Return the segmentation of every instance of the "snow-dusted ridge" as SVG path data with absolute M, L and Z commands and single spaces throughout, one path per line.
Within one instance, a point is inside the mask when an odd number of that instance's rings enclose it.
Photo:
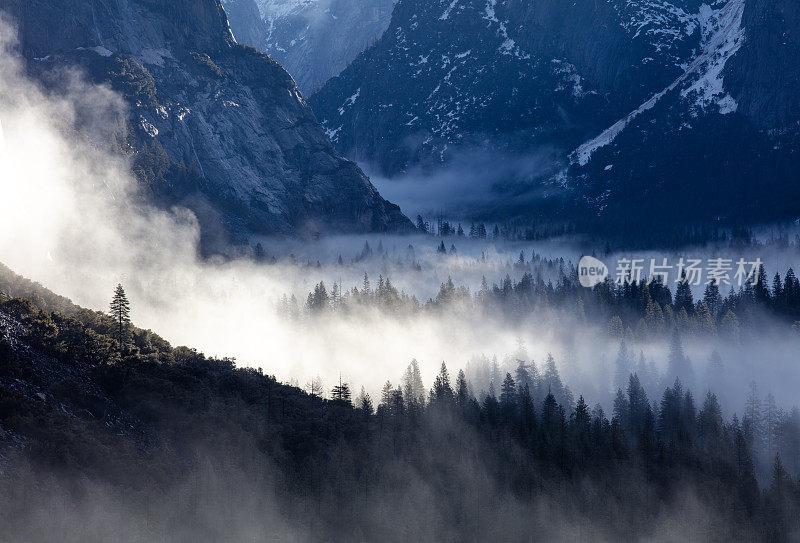
M 691 107 L 694 111 L 705 108 L 714 102 L 722 115 L 736 111 L 736 101 L 724 91 L 722 75 L 726 62 L 738 51 L 745 39 L 744 30 L 741 25 L 745 4 L 745 0 L 729 0 L 722 8 L 715 10 L 706 4 L 702 5 L 697 18 L 703 32 L 702 48 L 700 54 L 692 61 L 681 75 L 667 87 L 654 95 L 635 110 L 615 123 L 595 138 L 578 147 L 570 156 L 572 162 L 584 167 L 597 150 L 612 143 L 628 124 L 642 113 L 651 109 L 666 95 L 688 81 L 692 84 L 681 91 L 681 97 L 694 100 Z

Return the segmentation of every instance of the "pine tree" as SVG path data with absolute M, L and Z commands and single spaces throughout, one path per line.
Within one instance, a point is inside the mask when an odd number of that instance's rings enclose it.
M 449 375 L 445 362 L 442 362 L 441 368 L 439 374 L 436 376 L 433 387 L 430 393 L 430 397 L 431 403 L 436 403 L 440 405 L 449 405 L 454 399 L 454 393 L 451 386 Z
M 770 391 L 766 397 L 763 410 L 763 428 L 765 450 L 768 456 L 772 456 L 777 451 L 777 442 L 780 431 L 780 422 L 781 414 L 774 397 Z
M 751 382 L 750 387 L 750 392 L 746 400 L 744 415 L 742 421 L 743 433 L 747 442 L 755 453 L 761 450 L 763 435 L 763 418 L 761 401 L 758 392 L 756 382 Z
M 645 391 L 642 387 L 637 374 L 630 375 L 627 390 L 628 408 L 629 412 L 628 429 L 632 436 L 637 440 L 642 439 L 647 415 L 649 408 L 649 402 Z
M 459 372 L 457 376 L 456 387 L 456 403 L 462 408 L 466 407 L 470 397 L 469 388 L 463 368 Z
M 406 402 L 410 405 L 420 406 L 424 405 L 425 397 L 425 389 L 421 377 L 421 373 L 416 359 L 412 359 L 403 378 L 403 391 Z
M 389 409 L 391 405 L 392 395 L 394 388 L 391 382 L 387 380 L 387 381 L 382 388 L 381 393 L 381 401 L 380 405 L 385 408 Z
M 771 302 L 771 295 L 764 266 L 760 264 L 757 273 L 752 280 L 755 283 L 752 285 L 754 294 L 755 301 L 764 307 Z
M 717 398 L 712 392 L 708 391 L 702 408 L 698 416 L 698 434 L 701 445 L 708 454 L 721 440 L 723 436 L 723 428 L 724 424 L 723 420 L 722 411 Z
M 371 293 L 371 288 L 369 278 L 367 272 L 365 272 L 364 275 L 362 287 L 362 294 L 365 298 L 365 299 L 369 297 Z
M 363 385 L 359 394 L 356 400 L 356 406 L 367 416 L 372 415 L 374 410 L 372 400 L 370 395 L 366 391 Z
M 628 349 L 624 340 L 621 340 L 615 365 L 614 382 L 614 388 L 621 389 L 625 387 L 633 370 L 633 364 L 632 357 Z
M 500 403 L 503 416 L 506 422 L 511 422 L 515 416 L 517 401 L 517 396 L 516 385 L 510 373 L 507 373 L 502 384 L 501 389 Z
M 722 298 L 719 291 L 719 287 L 715 278 L 708 284 L 706 286 L 703 299 L 708 309 L 713 317 L 716 317 L 722 304 Z
M 340 377 L 339 384 L 332 389 L 331 394 L 331 398 L 334 402 L 346 405 L 351 405 L 351 393 L 350 388 L 348 384 L 342 382 Z
M 316 376 L 306 385 L 306 389 L 310 395 L 322 398 L 324 391 L 324 385 L 321 376 Z
M 110 307 L 110 314 L 115 324 L 113 336 L 122 347 L 126 347 L 129 341 L 131 320 L 130 319 L 130 304 L 122 285 L 118 283 Z
M 787 272 L 784 280 L 783 297 L 783 305 L 793 316 L 797 316 L 800 309 L 800 281 L 795 275 L 794 269 L 790 268 Z
M 520 392 L 519 397 L 520 431 L 520 436 L 525 444 L 530 446 L 535 435 L 536 425 L 536 419 L 535 408 L 529 385 L 525 383 Z
M 694 376 L 691 363 L 684 353 L 680 335 L 677 329 L 673 332 L 668 359 L 668 365 L 667 378 L 679 378 L 690 387 L 693 382 Z
M 772 296 L 776 309 L 782 310 L 784 305 L 785 301 L 783 294 L 783 287 L 781 277 L 779 272 L 776 272 L 773 280 L 772 289 Z
M 528 366 L 523 359 L 518 359 L 518 366 L 515 371 L 517 387 L 521 390 L 526 386 L 532 385 L 531 376 Z
M 694 308 L 694 302 L 690 284 L 689 284 L 685 270 L 683 270 L 676 289 L 675 300 L 675 310 L 678 311 L 683 308 L 688 314 L 691 314 Z

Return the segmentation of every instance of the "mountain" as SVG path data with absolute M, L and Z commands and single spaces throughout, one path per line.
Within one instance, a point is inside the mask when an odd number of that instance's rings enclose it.
M 238 41 L 263 50 L 283 65 L 293 77 L 304 94 L 309 94 L 341 71 L 362 51 L 381 36 L 389 23 L 395 0 L 224 0 L 223 4 L 229 15 L 232 30 Z M 250 17 L 234 17 L 233 13 L 243 11 L 243 5 L 248 5 L 248 12 L 258 8 L 261 14 L 261 28 L 257 34 L 252 31 L 254 18 Z
M 466 161 L 481 151 L 503 163 L 506 156 L 523 156 L 547 150 L 548 163 L 516 176 L 515 198 L 526 192 L 550 199 L 551 208 L 614 221 L 623 215 L 644 220 L 790 219 L 800 215 L 800 200 L 792 186 L 800 166 L 799 24 L 800 8 L 788 1 L 734 0 L 702 3 L 697 0 L 577 0 L 573 2 L 505 0 L 400 0 L 384 37 L 308 100 L 340 153 L 373 165 L 384 175 L 397 176 L 418 168 L 434 171 Z
M 19 49 L 32 74 L 51 85 L 64 84 L 57 75 L 64 67 L 79 67 L 92 82 L 107 83 L 125 97 L 129 110 L 126 130 L 120 135 L 119 148 L 131 156 L 133 168 L 156 202 L 165 206 L 180 204 L 195 210 L 206 232 L 217 231 L 221 225 L 235 240 L 245 240 L 250 233 L 304 235 L 322 232 L 398 231 L 411 226 L 398 207 L 385 201 L 356 165 L 337 154 L 287 72 L 267 55 L 235 42 L 219 0 L 177 0 L 167 3 L 150 0 L 99 0 L 91 3 L 68 0 L 5 0 L 2 8 L 19 24 Z
M 266 28 L 260 14 L 258 6 L 254 0 L 223 0 L 222 4 L 227 15 L 231 29 L 237 42 L 243 44 L 259 47 L 265 43 L 266 37 Z

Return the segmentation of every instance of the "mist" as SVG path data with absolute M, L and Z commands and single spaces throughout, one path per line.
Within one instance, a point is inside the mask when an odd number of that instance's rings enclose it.
M 562 471 L 557 438 L 548 443 L 548 426 L 526 443 L 515 425 L 482 420 L 504 377 L 525 366 L 543 373 L 551 354 L 568 393 L 558 389 L 557 426 L 563 440 L 571 439 L 578 397 L 591 406 L 599 429 L 585 435 L 615 436 L 619 419 L 609 422 L 617 390 L 624 390 L 631 370 L 646 369 L 640 376 L 654 413 L 665 388 L 673 384 L 668 362 L 674 345 L 669 334 L 610 329 L 613 319 L 591 320 L 581 310 L 602 292 L 586 289 L 574 300 L 560 286 L 577 277 L 577 261 L 589 253 L 604 261 L 613 275 L 618 259 L 761 258 L 770 274 L 800 265 L 800 244 L 782 242 L 763 232 L 759 246 L 688 246 L 680 249 L 627 252 L 576 236 L 531 241 L 511 236 L 357 235 L 303 240 L 257 236 L 221 255 L 203 255 L 200 222 L 187 208 L 156 208 L 142 191 L 118 145 L 128 114 L 124 100 L 107 86 L 88 84 L 79 72 L 58 72 L 58 85 L 45 88 L 30 78 L 15 51 L 13 27 L 0 22 L 0 263 L 84 307 L 106 312 L 118 282 L 129 294 L 133 324 L 218 359 L 233 357 L 238 367 L 263 371 L 216 373 L 220 359 L 171 366 L 137 362 L 137 387 L 112 386 L 128 379 L 123 364 L 98 364 L 81 383 L 105 383 L 105 395 L 145 421 L 131 417 L 155 443 L 125 439 L 108 416 L 72 417 L 77 431 L 65 438 L 75 449 L 34 451 L 51 462 L 63 461 L 74 473 L 25 466 L 20 440 L 0 452 L 0 533 L 19 540 L 44 541 L 57 532 L 77 540 L 295 540 L 405 540 L 564 539 L 617 540 L 634 535 L 652 540 L 701 540 L 711 533 L 745 539 L 752 533 L 736 533 L 740 520 L 709 496 L 709 488 L 688 462 L 675 471 L 652 474 L 637 459 L 612 472 L 602 458 L 578 476 Z M 726 420 L 742 413 L 753 383 L 760 397 L 770 393 L 787 412 L 798 401 L 800 336 L 785 319 L 753 310 L 758 326 L 742 340 L 726 334 L 685 333 L 681 340 L 692 378 L 684 384 L 700 403 L 709 389 L 718 394 Z M 420 171 L 392 181 L 373 178 L 385 197 L 399 203 L 407 215 L 444 216 L 465 229 L 496 214 L 559 197 L 538 185 L 541 173 L 553 166 L 549 150 L 519 158 L 488 154 L 464 156 L 457 166 L 435 176 Z M 481 302 L 487 292 L 509 290 L 526 279 L 548 286 L 553 299 L 532 309 Z M 453 375 L 465 369 L 471 400 L 448 412 L 433 400 L 443 361 Z M 67 419 L 70 401 L 50 385 L 40 396 L 31 390 L 14 398 L 34 422 L 48 412 Z M 423 401 L 398 410 L 380 396 L 387 380 L 399 390 L 412 359 L 419 362 Z M 380 412 L 323 398 L 341 381 L 381 399 Z M 359 294 L 390 282 L 407 299 L 391 308 L 358 303 Z M 321 283 L 353 303 L 342 309 L 330 304 L 317 313 L 306 300 Z M 552 384 L 542 380 L 535 401 L 541 422 Z M 303 387 L 318 376 L 324 384 L 322 393 L 304 394 L 282 383 Z M 762 484 L 774 458 L 755 458 Z M 712 445 L 733 443 L 733 424 Z M 622 375 L 617 360 L 624 347 L 631 355 Z M 124 452 L 105 463 L 96 460 L 108 451 Z M 677 474 L 665 492 L 664 473 Z M 73 454 L 96 447 L 98 457 Z M 441 299 L 452 281 L 453 300 Z M 661 443 L 646 454 L 661 455 Z M 294 314 L 283 305 L 294 298 Z
M 260 367 L 282 379 L 303 384 L 319 374 L 327 385 L 343 379 L 376 393 L 387 379 L 399 379 L 411 359 L 418 359 L 426 382 L 431 382 L 443 360 L 457 369 L 476 356 L 507 358 L 523 343 L 531 359 L 539 363 L 552 352 L 567 382 L 594 401 L 606 401 L 611 390 L 606 371 L 619 345 L 603 335 L 605 323 L 578 324 L 557 315 L 540 315 L 512 324 L 497 315 L 478 315 L 455 308 L 400 318 L 369 311 L 344 317 L 331 315 L 304 322 L 289 322 L 275 310 L 282 295 L 295 295 L 301 302 L 320 280 L 345 290 L 362 284 L 365 272 L 374 284 L 382 276 L 423 303 L 436 296 L 440 284 L 449 279 L 476 292 L 484 276 L 491 285 L 509 274 L 517 281 L 522 273 L 512 268 L 520 254 L 571 264 L 594 249 L 579 240 L 555 239 L 534 243 L 487 239 L 447 238 L 447 256 L 437 252 L 438 239 L 431 236 L 335 236 L 312 242 L 255 238 L 276 261 L 269 265 L 249 256 L 202 258 L 199 251 L 201 233 L 196 218 L 186 208 L 158 209 L 147 203 L 129 172 L 128 161 L 102 144 L 115 139 L 126 113 L 122 99 L 107 87 L 87 84 L 75 73 L 62 77 L 69 83 L 47 92 L 28 78 L 13 51 L 13 30 L 3 24 L 0 64 L 0 186 L 6 205 L 0 220 L 0 259 L 12 269 L 90 309 L 105 310 L 116 283 L 123 283 L 131 299 L 134 324 L 152 329 L 175 344 L 192 346 L 213 356 L 235 357 L 240 366 Z M 483 155 L 434 179 L 418 176 L 378 183 L 388 198 L 399 200 L 406 210 L 425 211 L 424 202 L 446 202 L 452 215 L 475 213 L 511 169 L 532 175 L 544 166 L 546 153 L 493 168 L 494 162 Z M 800 379 L 790 352 L 759 345 L 730 349 L 718 345 L 741 390 L 754 378 L 788 404 Z M 713 348 L 705 344 L 687 348 L 699 374 Z M 797 253 L 772 250 L 764 261 L 797 265 Z M 662 366 L 667 345 L 634 346 Z M 558 268 L 540 269 L 546 281 L 558 281 Z M 366 242 L 376 254 L 360 258 Z M 467 174 L 471 190 L 457 190 Z
M 558 150 L 550 145 L 522 153 L 478 147 L 457 149 L 449 152 L 447 165 L 437 167 L 415 166 L 410 171 L 388 178 L 379 174 L 379 169 L 364 161 L 359 164 L 384 196 L 401 207 L 408 216 L 413 217 L 419 214 L 425 217 L 443 216 L 449 219 L 462 220 L 497 220 L 504 217 L 517 217 L 540 207 L 549 206 L 555 210 L 565 193 L 560 187 L 550 185 L 545 181 L 559 169 L 561 160 Z

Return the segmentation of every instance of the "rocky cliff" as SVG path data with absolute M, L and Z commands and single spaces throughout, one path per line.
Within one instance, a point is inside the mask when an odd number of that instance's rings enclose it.
M 221 225 L 237 239 L 246 239 L 249 233 L 303 235 L 321 232 L 353 232 L 402 230 L 411 225 L 397 207 L 385 201 L 355 164 L 338 155 L 286 71 L 267 55 L 235 42 L 219 0 L 97 0 L 82 2 L 71 0 L 6 0 L 1 6 L 19 25 L 20 49 L 34 74 L 45 79 L 52 70 L 67 66 L 80 66 L 93 81 L 108 83 L 126 97 L 129 107 L 129 130 L 122 147 L 131 155 L 135 170 L 159 204 L 183 204 L 196 211 L 209 232 Z
M 341 71 L 362 51 L 380 38 L 389 23 L 395 0 L 224 0 L 223 4 L 229 15 L 231 26 L 239 42 L 251 45 L 266 52 L 284 66 L 294 78 L 303 93 L 308 95 Z M 248 4 L 250 10 L 257 5 L 261 13 L 261 30 L 257 37 L 251 30 L 253 23 L 252 17 L 242 18 L 233 14 L 243 12 L 243 4 Z
M 266 37 L 266 27 L 263 21 L 255 0 L 223 0 L 223 5 L 236 40 L 239 43 L 256 47 L 261 47 L 265 41 Z

